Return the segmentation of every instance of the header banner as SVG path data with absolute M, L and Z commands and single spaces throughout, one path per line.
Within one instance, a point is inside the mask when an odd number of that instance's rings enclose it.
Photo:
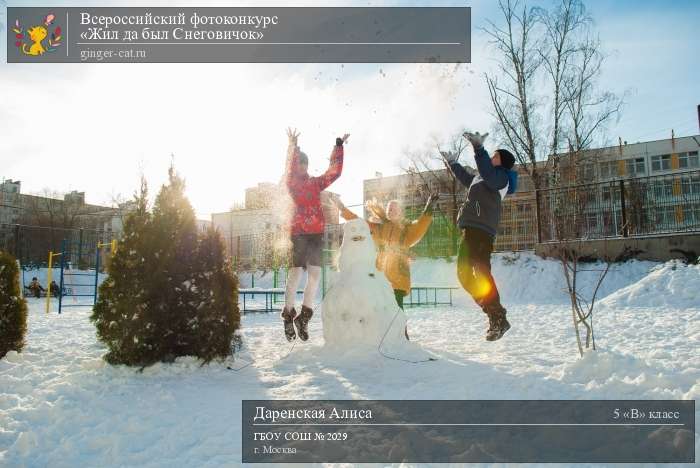
M 141 63 L 461 63 L 471 62 L 471 9 L 467 7 L 414 7 L 366 8 L 344 7 L 322 8 L 315 7 L 157 8 L 125 7 L 105 8 L 8 7 L 7 16 L 8 26 L 7 63 L 94 63 L 98 62 Z

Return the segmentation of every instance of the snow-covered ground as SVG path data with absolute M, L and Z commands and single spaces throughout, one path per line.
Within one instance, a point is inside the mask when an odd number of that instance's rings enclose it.
M 484 342 L 486 318 L 462 291 L 455 295 L 455 307 L 420 308 L 408 309 L 410 338 L 440 360 L 417 365 L 388 359 L 376 353 L 362 357 L 324 354 L 319 312 L 310 324 L 311 341 L 293 347 L 285 341 L 277 314 L 248 314 L 243 319 L 244 352 L 239 360 L 202 366 L 192 358 L 180 358 L 173 364 L 158 364 L 144 370 L 109 366 L 101 358 L 106 349 L 97 341 L 88 308 L 73 308 L 61 315 L 44 313 L 44 300 L 30 299 L 29 331 L 25 350 L 0 360 L 0 466 L 16 467 L 139 466 L 241 466 L 241 399 L 700 399 L 700 267 L 676 263 L 631 262 L 613 267 L 601 293 L 595 321 L 598 350 L 579 359 L 559 264 L 529 255 L 496 255 L 493 268 L 513 327 L 500 342 Z M 414 283 L 455 286 L 455 264 L 436 260 L 419 260 L 413 264 Z M 594 273 L 589 273 L 583 285 L 590 289 Z M 250 360 L 252 364 L 236 372 L 225 368 L 243 366 Z M 696 454 L 700 445 L 700 439 L 696 434 Z M 261 278 L 255 286 L 267 286 Z

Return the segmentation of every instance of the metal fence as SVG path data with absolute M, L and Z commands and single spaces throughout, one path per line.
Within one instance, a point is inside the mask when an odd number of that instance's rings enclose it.
M 499 232 L 494 246 L 496 251 L 530 250 L 537 244 L 562 240 L 644 236 L 673 233 L 700 232 L 700 171 L 690 171 L 682 173 L 616 180 L 541 190 L 534 192 L 518 192 L 503 201 Z M 11 224 L 0 224 L 0 248 L 16 255 L 23 264 L 45 264 L 49 250 L 58 251 L 65 238 L 70 246 L 67 260 L 78 266 L 94 263 L 96 244 L 110 242 L 115 235 L 110 231 L 40 227 Z M 279 230 L 224 238 L 230 256 L 237 271 L 274 270 L 287 264 L 289 253 L 289 236 Z M 453 224 L 455 213 L 447 209 L 448 203 L 438 203 L 430 228 L 422 240 L 412 248 L 412 255 L 418 257 L 447 257 L 457 255 L 461 232 Z M 342 241 L 342 224 L 327 225 L 324 237 L 324 261 L 328 264 L 334 263 L 334 255 Z M 408 208 L 405 213 L 409 219 L 418 218 L 422 207 Z
M 45 266 L 48 259 L 49 251 L 60 252 L 65 244 L 66 254 L 65 261 L 77 268 L 90 268 L 94 267 L 96 251 L 98 243 L 109 243 L 114 237 L 113 232 L 93 229 L 75 229 L 35 226 L 29 226 L 17 224 L 0 224 L 0 249 L 11 253 L 19 259 L 23 267 Z
M 266 270 L 275 270 L 288 264 L 291 244 L 289 235 L 281 230 L 224 237 L 224 242 L 235 269 L 239 271 Z M 333 260 L 332 252 L 336 251 L 342 242 L 342 224 L 328 224 L 325 229 L 323 250 L 326 254 L 323 261 L 327 264 L 331 264 Z
M 540 242 L 549 242 L 561 240 L 599 239 L 615 237 L 627 237 L 677 233 L 700 232 L 700 170 L 681 173 L 620 180 L 541 190 L 537 194 L 537 224 Z

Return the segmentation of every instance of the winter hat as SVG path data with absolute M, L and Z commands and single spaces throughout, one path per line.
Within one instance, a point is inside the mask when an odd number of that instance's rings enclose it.
M 512 153 L 505 149 L 499 149 L 496 151 L 500 154 L 501 165 L 507 169 L 511 170 L 515 163 L 515 159 Z
M 300 164 L 304 164 L 308 165 L 308 157 L 305 152 L 299 151 L 298 158 L 298 163 Z

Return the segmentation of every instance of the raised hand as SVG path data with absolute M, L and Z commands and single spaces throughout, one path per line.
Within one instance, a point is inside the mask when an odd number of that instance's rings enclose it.
M 478 132 L 473 133 L 471 132 L 466 132 L 462 135 L 476 148 L 483 146 L 483 142 L 484 142 L 489 133 L 481 134 Z
M 345 143 L 346 143 L 350 135 L 346 133 L 347 134 L 344 134 L 342 138 L 340 137 L 336 138 L 336 146 L 341 146 Z
M 288 140 L 289 144 L 294 144 L 296 147 L 298 140 L 299 135 L 300 137 L 300 132 L 298 132 L 296 128 L 292 130 L 291 127 L 288 127 L 286 133 L 287 131 Z

